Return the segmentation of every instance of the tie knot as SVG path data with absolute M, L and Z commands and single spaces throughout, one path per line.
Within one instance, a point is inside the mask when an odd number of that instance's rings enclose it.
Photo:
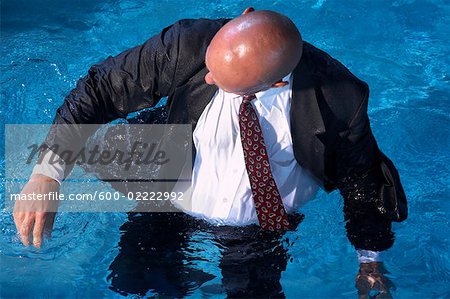
M 243 96 L 243 101 L 244 103 L 248 103 L 252 101 L 252 100 L 256 98 L 257 97 L 253 94 L 251 95 L 247 95 Z

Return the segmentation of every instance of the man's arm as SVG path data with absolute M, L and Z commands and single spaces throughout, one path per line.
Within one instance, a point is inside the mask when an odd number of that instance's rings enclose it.
M 71 91 L 60 108 L 56 112 L 54 123 L 45 141 L 45 145 L 51 148 L 58 155 L 66 150 L 74 150 L 74 146 L 83 146 L 88 137 L 94 133 L 95 127 L 69 126 L 64 125 L 103 124 L 119 118 L 126 118 L 129 113 L 154 106 L 162 97 L 166 96 L 171 92 L 178 56 L 178 41 L 179 27 L 177 23 L 165 29 L 159 34 L 151 38 L 141 45 L 125 51 L 114 57 L 109 57 L 103 61 L 92 66 L 85 77 L 79 80 L 75 89 Z
M 342 138 L 337 153 L 336 167 L 337 171 L 337 185 L 344 199 L 344 212 L 347 232 L 349 239 L 356 249 L 379 251 L 386 250 L 392 246 L 394 238 L 391 228 L 391 221 L 402 221 L 406 219 L 407 215 L 406 199 L 397 171 L 391 161 L 380 151 L 370 128 L 370 122 L 367 114 L 368 96 L 368 87 L 366 86 L 366 91 L 356 112 L 349 124 L 349 129 L 341 134 Z
M 358 251 L 361 267 L 358 282 L 368 279 L 367 275 L 381 275 L 378 269 L 382 269 L 378 253 L 391 247 L 394 241 L 394 235 L 391 229 L 391 222 L 405 220 L 407 216 L 407 207 L 406 198 L 396 169 L 392 162 L 380 151 L 371 130 L 367 110 L 369 91 L 365 85 L 365 92 L 358 108 L 349 125 L 349 129 L 341 134 L 342 138 L 337 153 L 336 167 L 337 171 L 337 185 L 344 199 L 344 216 L 346 223 L 347 236 L 352 244 Z M 370 266 L 374 271 L 361 271 L 362 267 L 365 269 Z M 375 253 L 374 260 L 366 258 Z
M 61 107 L 57 110 L 53 125 L 43 145 L 49 148 L 58 155 L 67 150 L 75 152 L 74 146 L 82 147 L 90 135 L 94 133 L 77 126 L 64 126 L 79 124 L 103 124 L 118 118 L 126 117 L 129 113 L 155 105 L 161 97 L 167 96 L 171 91 L 178 55 L 178 42 L 179 26 L 176 24 L 167 28 L 141 45 L 128 50 L 114 57 L 109 57 L 105 60 L 92 66 L 85 77 L 79 80 L 76 86 L 65 99 Z M 36 247 L 41 245 L 43 231 L 47 224 L 53 221 L 54 212 L 49 212 L 47 205 L 44 201 L 36 202 L 32 205 L 41 203 L 42 207 L 31 207 L 16 203 L 14 210 L 14 219 L 22 241 L 27 246 L 30 241 L 30 235 L 33 235 L 33 243 Z M 56 192 L 60 189 L 57 181 L 67 176 L 71 167 L 62 163 L 57 170 L 54 164 L 47 168 L 40 166 L 33 174 L 30 180 L 25 186 L 21 193 L 41 193 Z M 50 209 L 55 210 L 57 206 Z

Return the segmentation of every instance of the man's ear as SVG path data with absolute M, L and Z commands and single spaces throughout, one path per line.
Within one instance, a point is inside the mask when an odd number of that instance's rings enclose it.
M 205 75 L 205 79 L 204 77 L 206 83 L 209 85 L 214 85 L 215 83 L 214 79 L 210 72 L 209 72 Z
M 253 12 L 255 9 L 253 7 L 250 7 L 246 8 L 244 12 L 241 14 L 244 15 L 248 13 Z
M 289 82 L 280 80 L 280 81 L 277 82 L 271 85 L 271 88 L 278 88 L 283 87 L 289 84 Z

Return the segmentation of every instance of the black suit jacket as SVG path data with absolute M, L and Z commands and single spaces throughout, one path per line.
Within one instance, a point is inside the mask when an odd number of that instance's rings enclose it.
M 291 129 L 295 158 L 302 167 L 308 170 L 327 191 L 339 189 L 344 198 L 344 213 L 348 236 L 352 244 L 358 249 L 385 250 L 393 245 L 392 221 L 401 221 L 407 218 L 406 199 L 396 169 L 392 163 L 379 149 L 370 128 L 367 110 L 369 91 L 367 84 L 356 77 L 338 61 L 304 41 L 302 58 L 293 74 L 293 92 L 291 106 Z M 214 20 L 201 19 L 178 21 L 141 45 L 128 50 L 115 57 L 110 57 L 90 68 L 87 76 L 79 80 L 76 88 L 72 90 L 56 113 L 54 124 L 106 123 L 118 118 L 126 118 L 129 113 L 153 106 L 163 97 L 167 97 L 167 123 L 182 124 L 192 124 L 194 129 L 202 112 L 218 88 L 205 84 L 204 77 L 207 72 L 204 61 L 205 51 L 215 33 L 229 20 L 225 19 Z M 46 139 L 46 146 L 72 144 L 55 126 Z

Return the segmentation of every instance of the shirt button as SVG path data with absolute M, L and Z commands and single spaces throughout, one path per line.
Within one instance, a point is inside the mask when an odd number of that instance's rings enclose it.
M 227 202 L 229 200 L 227 198 L 223 198 L 222 200 L 223 202 Z
M 238 170 L 237 169 L 233 169 L 233 173 L 237 173 Z

